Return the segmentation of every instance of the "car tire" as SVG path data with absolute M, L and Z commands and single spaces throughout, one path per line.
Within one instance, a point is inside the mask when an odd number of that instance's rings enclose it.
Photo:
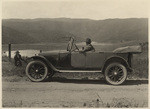
M 42 61 L 38 60 L 34 60 L 30 62 L 29 62 L 26 68 L 26 74 L 29 79 L 34 82 L 39 82 L 43 81 L 47 78 L 48 74 L 49 74 L 47 65 Z
M 127 77 L 127 70 L 125 66 L 120 63 L 111 63 L 106 67 L 105 72 L 105 79 L 107 82 L 108 83 L 112 85 L 120 85 L 124 83 Z

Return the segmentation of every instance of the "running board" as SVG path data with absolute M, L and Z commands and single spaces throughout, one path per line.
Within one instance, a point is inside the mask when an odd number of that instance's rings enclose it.
M 54 71 L 59 72 L 63 72 L 61 73 L 65 72 L 69 73 L 70 72 L 84 72 L 87 73 L 85 72 L 94 73 L 101 73 L 103 71 L 101 70 L 60 70 L 56 68 L 51 64 L 50 65 L 51 67 Z
M 99 71 L 99 73 L 103 71 L 99 70 L 94 70 L 96 71 L 92 70 L 94 71 L 82 70 L 58 70 L 58 72 L 69 72 L 67 73 L 72 72 L 83 72 L 94 73 L 98 73 Z

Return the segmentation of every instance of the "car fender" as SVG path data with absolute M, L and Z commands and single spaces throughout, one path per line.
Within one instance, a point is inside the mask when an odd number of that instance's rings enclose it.
M 40 60 L 44 62 L 48 67 L 52 68 L 52 70 L 57 71 L 57 70 L 52 64 L 52 63 L 43 56 L 35 56 L 31 57 L 31 59 L 36 60 Z
M 104 63 L 102 68 L 102 72 L 104 72 L 106 67 L 107 67 L 107 65 L 113 62 L 118 62 L 124 65 L 127 69 L 127 70 L 131 72 L 132 70 L 132 69 L 129 65 L 127 61 L 128 60 L 126 60 L 120 56 L 112 56 L 108 58 L 107 58 Z

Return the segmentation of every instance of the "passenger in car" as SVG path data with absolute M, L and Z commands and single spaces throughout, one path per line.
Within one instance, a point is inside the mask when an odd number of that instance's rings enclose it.
M 91 43 L 91 39 L 89 38 L 87 38 L 86 41 L 86 46 L 87 47 L 83 48 L 83 50 L 79 52 L 84 53 L 90 51 L 95 51 L 95 49 L 92 45 Z

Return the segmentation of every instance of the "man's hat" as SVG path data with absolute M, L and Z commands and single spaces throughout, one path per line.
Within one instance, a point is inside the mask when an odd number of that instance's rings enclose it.
M 20 53 L 18 50 L 14 53 Z
M 86 43 L 90 44 L 91 43 L 91 39 L 89 38 L 87 38 L 86 41 Z

